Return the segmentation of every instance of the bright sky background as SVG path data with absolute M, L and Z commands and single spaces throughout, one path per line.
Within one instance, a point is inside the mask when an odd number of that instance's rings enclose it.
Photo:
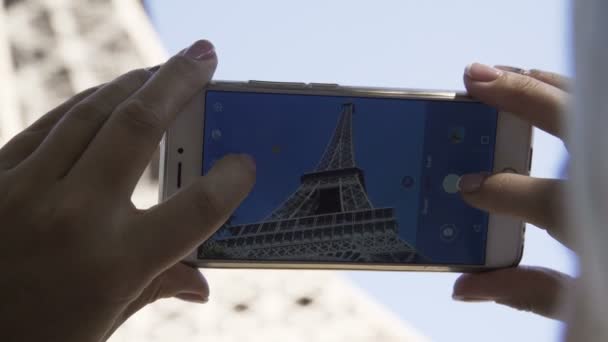
M 433 89 L 462 89 L 462 73 L 465 66 L 472 61 L 547 69 L 568 74 L 567 32 L 569 27 L 568 6 L 566 0 L 458 0 L 396 0 L 392 1 L 322 0 L 295 1 L 275 0 L 170 1 L 148 0 L 153 18 L 168 52 L 175 53 L 199 38 L 209 38 L 216 46 L 221 61 L 215 79 L 244 80 L 252 79 L 284 81 L 325 82 L 345 84 Z M 536 341 L 555 340 L 561 335 L 561 326 L 554 321 L 490 304 L 464 304 L 451 301 L 451 287 L 456 274 L 349 272 L 344 274 L 399 316 L 436 341 Z M 543 232 L 529 227 L 523 264 L 544 265 L 573 274 L 575 266 L 571 255 Z M 536 132 L 532 174 L 547 178 L 558 173 L 562 166 L 563 147 L 559 141 L 541 132 Z

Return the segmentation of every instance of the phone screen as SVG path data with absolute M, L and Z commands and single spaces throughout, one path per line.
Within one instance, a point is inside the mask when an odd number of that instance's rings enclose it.
M 484 265 L 489 214 L 466 205 L 458 191 L 459 176 L 467 173 L 492 172 L 498 114 L 496 109 L 479 103 L 463 101 L 423 100 L 223 91 L 207 91 L 206 96 L 202 174 L 206 173 L 219 158 L 231 153 L 247 153 L 256 160 L 257 182 L 252 192 L 221 229 L 198 249 L 198 258 L 207 260 L 278 261 L 325 263 L 425 264 Z

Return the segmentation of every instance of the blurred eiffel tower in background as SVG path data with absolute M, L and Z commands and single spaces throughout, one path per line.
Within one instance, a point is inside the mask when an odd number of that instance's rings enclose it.
M 5 0 L 0 12 L 0 75 L 3 85 L 0 89 L 0 144 L 5 143 L 11 135 L 28 125 L 44 113 L 74 94 L 89 87 L 108 81 L 121 74 L 133 69 L 157 64 L 165 59 L 165 53 L 156 33 L 139 1 L 133 0 Z M 156 182 L 158 161 L 156 157 L 142 180 Z M 146 194 L 141 200 L 151 198 Z
M 79 91 L 110 80 L 131 69 L 155 65 L 166 59 L 166 54 L 141 2 L 137 0 L 4 0 L 0 9 L 0 129 L 0 146 L 44 113 Z M 215 289 L 211 301 L 204 306 L 188 304 L 177 300 L 162 301 L 149 306 L 129 320 L 110 340 L 115 341 L 199 341 L 205 339 L 211 341 L 349 341 L 421 341 L 425 339 L 411 327 L 391 314 L 362 292 L 333 273 L 323 272 L 206 270 L 205 275 Z M 157 167 L 154 162 L 146 171 L 133 197 L 137 207 L 147 207 L 157 202 Z

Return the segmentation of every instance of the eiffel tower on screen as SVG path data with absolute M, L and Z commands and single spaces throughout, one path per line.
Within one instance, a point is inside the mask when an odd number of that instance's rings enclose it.
M 226 224 L 215 236 L 199 248 L 198 257 L 204 259 L 229 258 L 235 260 L 258 260 L 330 262 L 412 263 L 416 255 L 414 248 L 399 238 L 394 207 L 374 208 L 367 194 L 364 171 L 357 167 L 354 156 L 353 129 L 354 103 L 345 103 L 332 137 L 314 171 L 301 176 L 301 185 L 284 202 L 262 221 L 256 223 L 237 225 Z

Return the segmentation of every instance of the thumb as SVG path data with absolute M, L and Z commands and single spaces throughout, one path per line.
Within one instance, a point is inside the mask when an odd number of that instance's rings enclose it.
M 209 287 L 207 281 L 200 272 L 196 269 L 181 263 L 178 263 L 157 276 L 127 308 L 124 312 L 129 316 L 148 304 L 152 303 L 159 299 L 175 297 L 192 302 L 203 303 L 208 302 L 209 292 Z
M 106 339 L 110 337 L 118 327 L 119 327 L 131 316 L 143 308 L 159 299 L 166 298 L 176 297 L 183 300 L 199 303 L 204 303 L 208 301 L 209 293 L 209 287 L 207 281 L 199 271 L 184 264 L 178 263 L 165 271 L 152 280 L 135 300 L 129 303 L 117 319 L 111 329 L 106 333 Z
M 520 310 L 531 312 L 547 317 L 557 319 L 563 319 L 560 310 L 561 299 L 566 290 L 573 283 L 573 278 L 557 271 L 539 267 L 518 267 L 481 273 L 467 274 L 460 276 L 455 283 L 452 296 L 455 300 L 467 302 L 480 302 L 491 301 Z
M 230 155 L 220 159 L 205 176 L 198 178 L 187 187 L 178 192 L 166 201 L 150 209 L 135 219 L 139 220 L 131 231 L 132 244 L 145 262 L 145 266 L 152 269 L 144 271 L 156 274 L 182 259 L 220 228 L 253 188 L 255 181 L 256 168 L 253 159 L 246 155 Z

